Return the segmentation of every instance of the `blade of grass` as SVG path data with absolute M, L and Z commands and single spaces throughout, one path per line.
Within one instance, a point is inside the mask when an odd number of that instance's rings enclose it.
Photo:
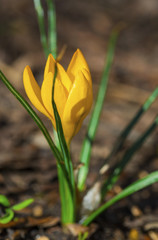
M 74 193 L 72 191 L 72 186 L 65 180 L 65 176 L 64 176 L 61 168 L 58 168 L 58 172 L 59 186 L 60 195 L 61 203 L 61 214 L 62 224 L 66 224 L 75 222 L 75 210 L 76 212 L 75 206 Z
M 65 139 L 61 121 L 56 105 L 55 101 L 54 100 L 54 96 L 55 82 L 57 74 L 57 66 L 55 63 L 55 72 L 53 81 L 52 94 L 52 102 L 54 113 L 56 125 L 57 133 L 60 145 L 60 147 L 63 158 L 67 172 L 71 184 L 69 185 L 68 185 L 63 176 L 61 172 L 59 171 L 60 190 L 61 196 L 62 206 L 62 210 L 65 212 L 61 215 L 65 217 L 61 221 L 65 224 L 74 222 L 75 218 L 75 182 L 74 178 L 73 169 L 72 163 L 68 147 Z M 65 206 L 66 203 L 66 208 Z
M 57 164 L 58 179 L 59 183 L 60 200 L 61 202 L 61 221 L 64 225 L 67 222 L 68 210 L 66 210 L 70 208 L 67 208 L 66 204 L 66 200 L 65 191 L 67 191 L 67 187 L 65 190 L 65 185 L 64 183 L 65 181 L 62 170 L 59 164 Z
M 38 21 L 39 26 L 40 34 L 41 43 L 45 53 L 46 59 L 49 53 L 49 50 L 48 45 L 46 33 L 44 19 L 44 11 L 40 0 L 34 0 L 34 4 L 37 15 Z
M 109 75 L 113 60 L 115 47 L 118 34 L 118 31 L 113 31 L 110 38 L 108 48 L 106 64 L 104 69 L 103 74 L 100 85 L 97 98 L 96 101 L 91 117 L 90 122 L 88 128 L 87 135 L 84 140 L 82 147 L 80 159 L 80 162 L 84 165 L 79 169 L 78 178 L 78 188 L 81 192 L 84 188 L 84 187 L 89 168 L 89 164 L 91 153 L 92 144 L 93 140 L 94 140 L 98 125 L 101 112 L 103 106 L 104 100 L 106 93 Z
M 111 152 L 107 158 L 106 157 L 105 164 L 106 164 L 110 161 L 113 156 L 121 149 L 127 137 L 131 131 L 132 129 L 138 121 L 143 115 L 150 107 L 154 101 L 155 101 L 158 96 L 158 86 L 152 93 L 149 97 L 141 107 L 136 114 L 129 124 L 127 126 L 122 132 L 116 141 L 116 142 Z
M 56 15 L 55 8 L 54 4 L 52 0 L 47 0 L 48 14 L 48 39 L 49 47 L 49 51 L 54 57 L 55 59 L 57 56 L 57 42 L 56 25 Z
M 64 136 L 61 120 L 57 109 L 56 104 L 54 100 L 54 96 L 55 82 L 57 74 L 57 67 L 55 63 L 55 72 L 53 81 L 52 96 L 52 102 L 54 113 L 56 124 L 57 133 L 59 140 L 61 150 L 63 157 L 64 162 L 67 170 L 68 172 L 69 174 L 70 172 L 70 170 L 71 166 L 70 168 L 71 159 L 68 147 Z
M 2 217 L 0 217 L 0 223 L 3 224 L 7 224 L 8 223 L 12 220 L 14 216 L 14 211 L 13 213 L 12 209 L 8 208 L 4 211 L 6 211 L 6 214 Z
M 136 152 L 142 145 L 144 142 L 154 130 L 157 127 L 158 123 L 158 115 L 150 126 L 145 132 L 125 153 L 121 161 L 114 166 L 114 168 L 113 172 L 104 184 L 103 183 L 102 190 L 102 198 L 104 198 L 105 194 L 110 190 L 119 177 L 122 171 L 125 167 L 127 164 L 131 159 Z
M 82 225 L 87 226 L 89 224 L 100 214 L 115 203 L 124 198 L 146 187 L 156 182 L 158 182 L 158 171 L 155 171 L 142 179 L 138 180 L 127 187 L 124 190 L 114 197 L 100 207 L 90 215 L 86 218 L 82 224 Z
M 24 201 L 19 203 L 12 206 L 11 209 L 15 211 L 19 211 L 27 207 L 34 202 L 34 199 L 30 198 L 31 199 L 24 200 Z
M 10 205 L 10 203 L 8 199 L 5 195 L 0 194 L 0 204 L 4 206 L 5 207 L 9 207 Z

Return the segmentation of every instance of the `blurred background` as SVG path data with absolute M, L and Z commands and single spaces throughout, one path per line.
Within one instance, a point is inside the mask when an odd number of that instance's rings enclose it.
M 62 63 L 66 69 L 75 49 L 80 48 L 84 55 L 90 67 L 92 75 L 94 90 L 94 96 L 96 96 L 106 57 L 107 46 L 109 37 L 112 30 L 118 23 L 122 24 L 123 28 L 118 38 L 114 60 L 110 76 L 108 90 L 99 127 L 94 145 L 93 152 L 91 172 L 89 176 L 88 184 L 91 184 L 98 173 L 97 171 L 104 161 L 105 157 L 111 149 L 116 138 L 142 104 L 158 84 L 158 0 L 96 0 L 56 0 L 58 52 L 62 49 L 63 45 L 67 44 L 67 49 L 62 61 Z M 52 161 L 52 155 L 49 149 L 37 127 L 30 117 L 18 102 L 6 88 L 2 82 L 0 84 L 0 192 L 10 194 L 15 192 L 19 193 L 23 191 L 28 193 L 28 184 L 32 184 L 30 189 L 36 189 L 36 191 L 44 191 L 49 188 L 49 184 L 56 176 L 55 161 Z M 26 65 L 30 65 L 35 76 L 39 83 L 42 81 L 44 67 L 46 61 L 40 41 L 40 37 L 36 14 L 32 0 L 1 0 L 0 15 L 0 68 L 13 85 L 18 89 L 23 96 L 27 99 L 24 91 L 22 79 L 23 70 Z M 138 176 L 142 168 L 146 171 L 152 171 L 157 169 L 158 160 L 156 153 L 158 148 L 157 143 L 158 138 L 155 131 L 130 164 L 126 171 L 129 178 Z M 156 115 L 158 100 L 135 127 L 127 142 L 127 146 L 131 144 L 149 125 Z M 74 159 L 78 162 L 78 155 L 88 122 L 89 116 L 85 121 L 81 130 L 72 143 L 72 154 Z M 49 121 L 39 113 L 40 117 L 44 120 L 51 132 L 52 127 Z M 42 0 L 42 4 L 46 10 L 46 2 Z M 33 172 L 33 176 L 29 175 Z

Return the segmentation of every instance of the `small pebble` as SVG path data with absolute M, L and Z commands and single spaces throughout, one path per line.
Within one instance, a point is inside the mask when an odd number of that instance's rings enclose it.
M 138 176 L 139 176 L 140 180 L 141 179 L 145 177 L 149 174 L 147 171 L 144 170 L 140 172 Z
M 43 208 L 39 205 L 38 205 L 34 207 L 33 210 L 33 214 L 35 217 L 39 217 L 43 215 Z
M 113 189 L 116 194 L 119 194 L 122 190 L 122 188 L 118 185 L 116 185 L 116 187 L 115 185 Z
M 131 229 L 131 230 L 129 234 L 129 240 L 139 240 L 139 234 L 137 230 L 135 229 Z
M 131 212 L 133 216 L 138 217 L 142 215 L 142 211 L 136 206 L 132 206 L 131 208 Z
M 35 240 L 51 240 L 46 236 L 39 236 L 35 238 L 37 239 Z

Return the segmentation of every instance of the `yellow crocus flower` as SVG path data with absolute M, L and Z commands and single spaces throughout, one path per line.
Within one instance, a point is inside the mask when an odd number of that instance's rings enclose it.
M 54 72 L 56 63 L 57 69 L 57 75 L 55 83 L 54 98 L 61 120 L 65 137 L 68 144 L 69 144 L 72 137 L 77 134 L 81 126 L 84 119 L 90 111 L 93 101 L 92 82 L 90 73 L 89 68 L 85 59 L 83 55 L 79 49 L 77 49 L 72 58 L 68 67 L 67 71 L 53 58 L 52 54 L 49 54 L 46 64 L 44 74 L 44 79 L 42 84 L 41 89 L 35 79 L 29 66 L 25 67 L 23 75 L 23 80 L 26 93 L 28 97 L 32 103 L 36 108 L 50 119 L 55 129 L 56 128 L 55 119 L 52 104 L 52 91 Z

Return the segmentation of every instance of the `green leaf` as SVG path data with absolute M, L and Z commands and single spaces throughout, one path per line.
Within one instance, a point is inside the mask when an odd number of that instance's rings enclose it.
M 158 182 L 158 171 L 155 171 L 142 179 L 138 180 L 130 185 L 121 192 L 116 196 L 111 199 L 100 207 L 86 218 L 82 224 L 85 226 L 87 226 L 89 224 L 100 214 L 115 203 L 124 198 L 146 187 L 156 182 Z
M 71 170 L 72 170 L 71 167 L 72 167 L 71 163 L 71 159 L 68 147 L 65 139 L 64 134 L 60 117 L 57 109 L 56 104 L 54 100 L 54 94 L 55 82 L 57 74 L 57 67 L 55 63 L 55 72 L 53 81 L 52 96 L 52 102 L 54 113 L 56 125 L 57 133 L 60 145 L 61 153 L 62 151 L 63 158 L 67 172 L 70 174 L 70 177 L 72 173 Z
M 53 54 L 51 55 L 53 55 L 55 59 L 57 55 L 57 41 L 56 24 L 56 17 L 55 6 L 53 2 L 53 0 L 47 0 L 47 5 L 48 11 L 47 9 L 48 17 L 48 38 L 49 48 L 49 52 Z
M 60 185 L 60 189 L 62 208 L 62 222 L 65 224 L 74 222 L 75 218 L 75 183 L 74 179 L 73 168 L 69 151 L 64 135 L 64 134 L 60 117 L 54 100 L 54 96 L 55 82 L 57 74 L 57 67 L 55 63 L 55 72 L 53 81 L 52 96 L 52 102 L 54 113 L 58 138 L 62 155 L 66 170 L 65 174 L 62 173 L 60 168 L 58 168 L 58 173 Z M 67 180 L 67 181 L 64 180 L 68 179 Z
M 83 232 L 85 233 L 80 233 L 78 236 L 78 240 L 86 240 L 87 239 L 89 234 L 87 233 L 89 232 Z
M 40 0 L 34 0 L 34 5 L 37 15 L 38 22 L 39 26 L 41 43 L 44 51 L 45 53 L 46 58 L 48 57 L 49 53 L 52 53 L 54 57 L 55 58 L 56 58 L 57 50 L 57 43 L 56 24 L 56 17 L 55 8 L 54 4 L 52 0 L 47 0 L 47 6 L 48 24 L 48 36 L 47 36 L 45 27 L 44 14 L 44 10 Z
M 154 131 L 158 124 L 158 117 L 156 117 L 152 124 L 150 126 L 140 138 L 126 151 L 123 157 L 120 162 L 115 165 L 113 169 L 114 169 L 110 176 L 109 177 L 105 182 L 102 187 L 102 191 L 101 189 L 102 195 L 102 197 L 103 199 L 108 190 L 110 190 L 119 177 L 123 170 L 136 152 L 142 145 L 146 139 L 150 136 L 150 134 Z
M 106 94 L 109 75 L 111 68 L 113 60 L 115 47 L 118 34 L 118 31 L 113 31 L 110 38 L 108 47 L 106 63 L 105 66 L 99 89 L 98 94 L 94 108 L 91 117 L 89 124 L 87 133 L 86 138 L 85 138 L 83 143 L 81 152 L 80 161 L 84 165 L 79 169 L 78 178 L 78 188 L 81 192 L 84 188 L 84 187 L 86 179 L 89 169 L 89 165 L 91 153 L 92 144 L 96 133 L 103 105 Z
M 70 173 L 70 164 L 71 160 L 69 152 L 65 139 L 63 131 L 61 122 L 60 117 L 58 113 L 56 105 L 54 101 L 53 102 L 53 106 L 54 112 L 56 123 L 57 132 L 59 140 L 61 150 L 63 157 L 64 162 L 68 173 Z
M 44 19 L 44 11 L 40 0 L 34 0 L 34 4 L 37 15 L 39 27 L 40 33 L 41 43 L 45 53 L 47 59 L 48 53 L 49 55 L 48 43 L 46 33 Z
M 24 200 L 23 202 L 16 204 L 11 207 L 12 210 L 17 211 L 21 210 L 25 208 L 34 202 L 34 199 L 31 198 L 31 199 Z
M 0 204 L 1 204 L 5 207 L 9 207 L 10 205 L 10 203 L 7 197 L 3 195 L 0 194 Z
M 6 212 L 6 214 L 2 217 L 0 219 L 0 223 L 2 224 L 6 224 L 10 222 L 13 218 L 14 216 L 14 211 L 13 213 L 12 209 L 9 208 L 5 210 Z

